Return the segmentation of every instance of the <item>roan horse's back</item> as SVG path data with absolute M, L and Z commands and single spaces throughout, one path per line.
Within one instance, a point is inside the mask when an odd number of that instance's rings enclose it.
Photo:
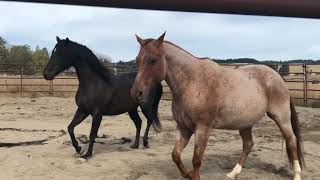
M 289 104 L 290 96 L 288 86 L 280 75 L 280 74 L 271 68 L 265 65 L 247 65 L 249 66 L 244 66 L 238 69 L 241 71 L 256 79 L 260 86 L 265 89 L 265 93 L 268 99 L 269 103 L 269 104 L 279 100 L 280 100 L 282 104 L 283 100 L 287 101 Z

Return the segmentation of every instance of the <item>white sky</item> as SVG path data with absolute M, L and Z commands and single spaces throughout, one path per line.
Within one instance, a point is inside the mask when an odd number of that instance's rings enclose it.
M 50 51 L 54 47 L 56 34 L 62 38 L 68 37 L 72 40 L 83 44 L 96 52 L 108 55 L 115 61 L 121 60 L 128 61 L 134 59 L 137 55 L 139 46 L 135 39 L 135 33 L 144 38 L 156 38 L 167 30 L 166 39 L 182 47 L 197 56 L 216 58 L 232 58 L 249 57 L 261 60 L 271 60 L 314 59 L 320 59 L 320 20 L 310 19 L 267 17 L 196 13 L 190 13 L 159 11 L 137 10 L 77 6 L 42 4 L 7 2 L 0 2 L 0 35 L 11 44 L 29 44 L 34 48 L 37 44 L 41 47 L 46 46 Z

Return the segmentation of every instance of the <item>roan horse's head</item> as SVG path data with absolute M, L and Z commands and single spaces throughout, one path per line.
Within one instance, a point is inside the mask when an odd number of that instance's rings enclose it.
M 53 80 L 55 76 L 72 66 L 75 58 L 73 53 L 72 52 L 72 48 L 70 44 L 71 41 L 67 38 L 64 40 L 62 40 L 58 37 L 56 37 L 57 43 L 52 51 L 52 53 L 49 61 L 43 72 L 43 75 L 46 80 Z
M 163 44 L 165 33 L 156 40 L 154 39 L 148 39 L 144 40 L 140 38 L 140 37 L 136 35 L 137 40 L 140 44 L 140 51 L 136 59 L 136 61 L 138 68 L 138 73 L 135 79 L 134 85 L 131 90 L 131 94 L 133 98 L 142 104 L 148 101 L 149 94 L 161 81 L 165 79 L 166 73 L 166 67 L 167 69 L 166 61 Z

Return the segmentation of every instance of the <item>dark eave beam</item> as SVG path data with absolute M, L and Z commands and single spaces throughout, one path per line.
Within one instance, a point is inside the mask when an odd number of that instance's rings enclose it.
M 320 19 L 320 0 L 16 0 L 14 1 L 25 2 L 50 3 L 57 4 L 82 5 L 89 6 L 109 7 L 122 8 L 139 9 L 158 10 L 193 12 L 218 13 L 229 14 L 254 15 L 270 16 L 291 17 L 312 18 L 316 18 Z

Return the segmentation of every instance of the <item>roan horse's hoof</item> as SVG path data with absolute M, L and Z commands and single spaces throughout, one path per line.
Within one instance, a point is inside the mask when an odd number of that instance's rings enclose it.
M 293 180 L 301 180 L 301 176 L 300 173 L 296 173 L 298 174 L 295 174 Z
M 235 176 L 232 176 L 229 172 L 226 176 L 230 179 L 234 179 L 233 180 L 235 179 Z

